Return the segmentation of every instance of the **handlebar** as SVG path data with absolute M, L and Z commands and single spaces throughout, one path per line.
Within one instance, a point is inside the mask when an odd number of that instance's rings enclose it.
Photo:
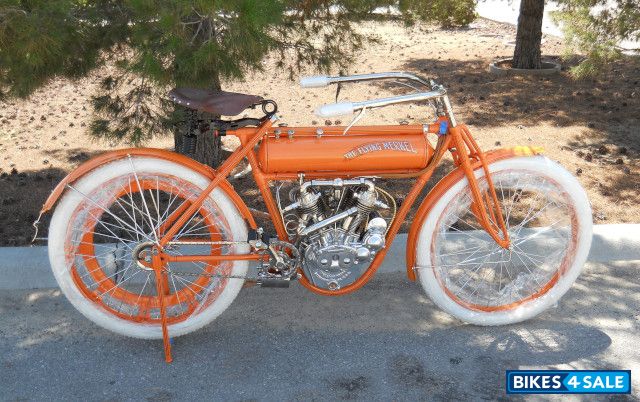
M 438 86 L 435 90 L 391 97 L 355 102 L 343 102 L 324 105 L 315 110 L 315 114 L 324 118 L 335 117 L 343 115 L 351 114 L 359 110 L 386 106 L 399 103 L 423 101 L 443 97 L 448 93 L 444 87 Z
M 352 82 L 387 79 L 405 79 L 417 82 L 428 87 L 434 84 L 433 83 L 413 74 L 404 72 L 387 72 L 383 73 L 360 74 L 347 76 L 315 76 L 303 77 L 300 82 L 301 88 L 313 88 L 324 87 L 333 84 L 347 82 Z
M 436 84 L 433 80 L 427 80 L 413 74 L 404 72 L 387 72 L 383 73 L 360 74 L 348 76 L 315 76 L 305 77 L 301 79 L 300 84 L 303 88 L 312 88 L 325 87 L 332 84 L 388 79 L 404 79 L 416 82 L 428 88 L 429 91 L 363 101 L 357 102 L 345 102 L 323 105 L 316 109 L 315 114 L 324 118 L 335 117 L 349 114 L 369 108 L 381 107 L 399 103 L 425 101 L 435 99 L 436 113 L 440 116 L 447 115 L 452 126 L 456 126 L 456 123 L 447 94 L 447 90 L 441 85 Z
M 344 115 L 353 114 L 356 109 L 354 107 L 354 103 L 350 102 L 342 102 L 336 103 L 323 105 L 319 107 L 315 110 L 315 114 L 320 117 L 325 118 L 335 117 Z
M 331 82 L 331 77 L 325 76 L 309 76 L 301 78 L 300 84 L 302 88 L 315 88 L 328 86 Z

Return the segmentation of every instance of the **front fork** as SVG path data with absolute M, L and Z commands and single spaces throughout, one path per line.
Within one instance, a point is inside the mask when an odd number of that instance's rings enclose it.
M 511 248 L 509 235 L 503 215 L 501 205 L 498 199 L 485 156 L 465 125 L 461 125 L 449 128 L 448 133 L 451 137 L 451 145 L 449 149 L 453 156 L 455 164 L 462 168 L 468 180 L 472 196 L 471 211 L 485 230 L 499 246 L 507 250 Z M 472 165 L 472 159 L 481 163 L 488 186 L 487 191 L 481 191 Z

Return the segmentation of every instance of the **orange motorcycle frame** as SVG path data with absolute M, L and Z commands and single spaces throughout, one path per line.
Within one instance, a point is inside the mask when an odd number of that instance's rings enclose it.
M 489 163 L 508 156 L 537 153 L 527 147 L 483 153 L 464 124 L 452 127 L 448 118 L 440 117 L 435 123 L 427 125 L 363 126 L 353 128 L 348 135 L 360 135 L 360 139 L 370 136 L 434 135 L 438 138 L 435 150 L 428 144 L 430 155 L 425 168 L 408 171 L 386 170 L 384 165 L 376 169 L 355 171 L 343 170 L 288 173 L 266 173 L 260 165 L 256 145 L 267 136 L 273 135 L 275 118 L 267 119 L 258 127 L 229 130 L 226 134 L 238 136 L 241 146 L 216 170 L 210 168 L 182 155 L 158 149 L 124 149 L 104 154 L 85 163 L 69 175 L 56 187 L 43 206 L 41 214 L 50 210 L 69 185 L 88 172 L 108 162 L 133 155 L 159 158 L 173 161 L 195 170 L 212 180 L 195 201 L 184 204 L 169 217 L 159 230 L 161 237 L 158 250 L 162 262 L 213 262 L 235 260 L 260 260 L 266 257 L 262 254 L 171 256 L 162 252 L 163 248 L 200 207 L 212 191 L 218 187 L 228 195 L 251 228 L 256 229 L 257 225 L 250 211 L 226 179 L 233 169 L 246 157 L 251 166 L 254 179 L 265 203 L 278 237 L 282 240 L 289 241 L 279 208 L 269 187 L 269 181 L 296 181 L 302 173 L 306 179 L 364 177 L 368 176 L 403 179 L 415 178 L 416 181 L 399 209 L 386 235 L 386 244 L 392 243 L 408 213 L 447 151 L 452 154 L 456 169 L 439 184 L 446 184 L 454 175 L 457 181 L 463 176 L 467 178 L 473 197 L 472 210 L 482 228 L 503 248 L 509 248 L 509 238 L 495 191 L 488 172 Z M 369 267 L 357 281 L 340 289 L 331 291 L 315 287 L 302 275 L 300 280 L 303 285 L 315 293 L 326 295 L 343 295 L 359 289 L 374 275 L 385 256 L 388 248 L 384 248 L 375 257 Z M 414 252 L 410 247 L 415 241 L 418 227 L 428 212 L 430 201 L 449 186 L 438 185 L 429 193 L 419 209 L 409 232 L 409 241 L 407 249 L 407 269 L 409 279 L 416 280 L 413 270 Z M 488 191 L 481 192 L 474 173 L 478 168 L 482 168 L 487 178 Z M 312 127 L 289 128 L 300 136 L 315 136 L 318 128 Z M 321 128 L 326 136 L 341 136 L 346 128 L 334 126 Z M 442 132 L 443 123 L 447 130 Z
M 385 178 L 416 178 L 416 181 L 398 211 L 386 235 L 387 244 L 391 244 L 398 232 L 403 221 L 446 152 L 450 151 L 456 164 L 468 179 L 474 201 L 472 209 L 480 224 L 501 247 L 509 248 L 509 239 L 498 199 L 490 179 L 488 181 L 488 191 L 481 192 L 473 171 L 479 164 L 485 171 L 485 175 L 489 178 L 487 158 L 463 124 L 451 128 L 446 118 L 441 118 L 435 123 L 430 125 L 365 127 L 358 127 L 354 132 L 367 133 L 371 136 L 414 133 L 438 135 L 437 145 L 425 168 L 406 172 L 387 170 L 383 167 L 369 171 L 352 171 L 344 170 L 289 173 L 267 173 L 262 169 L 258 160 L 258 153 L 255 149 L 259 142 L 272 133 L 275 119 L 267 119 L 258 128 L 242 128 L 226 133 L 238 137 L 241 145 L 220 167 L 206 189 L 189 205 L 173 214 L 165 225 L 159 244 L 159 253 L 163 262 L 213 262 L 225 260 L 261 260 L 265 255 L 257 254 L 206 256 L 200 255 L 175 257 L 163 253 L 162 249 L 201 206 L 212 191 L 221 184 L 236 166 L 246 157 L 252 169 L 254 179 L 262 196 L 278 237 L 285 242 L 289 240 L 279 208 L 269 187 L 270 181 L 297 180 L 300 174 L 309 179 L 335 177 L 347 178 L 354 177 L 373 176 Z M 318 294 L 335 296 L 349 293 L 358 289 L 368 282 L 375 273 L 386 255 L 387 247 L 376 255 L 368 268 L 358 280 L 348 286 L 332 291 L 315 287 L 302 273 L 300 280 L 303 286 Z M 315 135 L 317 128 L 290 128 L 298 135 Z M 344 127 L 324 127 L 323 131 L 325 135 L 340 134 L 344 131 Z M 442 125 L 448 127 L 445 133 L 441 133 Z M 414 275 L 410 271 L 409 277 L 414 280 Z

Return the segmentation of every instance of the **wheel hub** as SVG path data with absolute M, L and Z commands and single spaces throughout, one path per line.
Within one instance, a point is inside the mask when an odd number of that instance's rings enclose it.
M 152 260 L 155 244 L 154 242 L 144 242 L 139 244 L 133 249 L 132 253 L 133 259 L 135 259 L 137 266 L 141 269 L 148 271 L 153 271 Z

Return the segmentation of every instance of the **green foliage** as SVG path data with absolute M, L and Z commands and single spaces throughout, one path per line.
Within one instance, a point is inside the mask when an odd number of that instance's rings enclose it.
M 402 11 L 399 17 L 409 21 L 421 20 L 437 21 L 447 26 L 468 24 L 474 17 L 475 0 L 196 0 L 0 0 L 0 95 L 27 96 L 54 77 L 80 77 L 108 61 L 117 67 L 114 73 L 103 81 L 100 92 L 93 101 L 96 118 L 89 128 L 98 137 L 141 143 L 179 119 L 172 105 L 162 99 L 172 86 L 187 86 L 220 89 L 221 81 L 242 79 L 248 72 L 262 69 L 264 56 L 277 54 L 277 66 L 292 76 L 308 66 L 320 72 L 327 72 L 332 68 L 347 68 L 355 51 L 368 39 L 356 30 L 354 22 L 369 18 L 389 18 L 376 12 L 380 6 Z
M 99 58 L 100 50 L 119 41 L 122 37 L 114 37 L 112 33 L 120 28 L 116 24 L 104 25 L 98 22 L 105 18 L 115 21 L 113 15 L 118 12 L 113 3 L 108 1 L 40 0 L 23 1 L 15 0 L 0 0 L 0 88 L 9 95 L 18 96 L 26 96 L 45 83 L 53 76 L 78 77 L 86 74 L 96 66 Z
M 603 69 L 608 63 L 620 57 L 621 53 L 618 43 L 624 40 L 640 41 L 640 0 L 561 0 L 561 9 L 554 13 L 554 18 L 563 24 L 568 46 L 567 53 L 578 52 L 585 54 L 585 59 L 578 65 L 572 69 L 572 73 L 579 78 L 593 76 Z
M 446 0 L 420 1 L 422 0 L 400 0 L 398 3 L 401 11 L 405 14 L 416 17 L 421 20 L 426 21 L 436 21 L 445 27 L 466 26 L 478 17 L 475 11 L 477 0 L 460 0 L 456 1 Z

